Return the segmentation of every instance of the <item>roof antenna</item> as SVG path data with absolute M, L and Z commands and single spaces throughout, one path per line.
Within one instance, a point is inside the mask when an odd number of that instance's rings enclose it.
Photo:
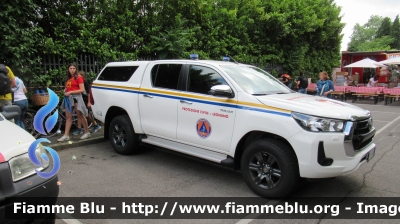
M 235 62 L 233 63 L 239 64 L 232 56 L 228 55 L 227 56 Z

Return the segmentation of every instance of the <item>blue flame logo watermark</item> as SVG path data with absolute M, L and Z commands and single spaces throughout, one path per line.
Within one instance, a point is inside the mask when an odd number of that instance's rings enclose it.
M 50 114 L 57 106 L 59 102 L 59 98 L 58 97 L 53 91 L 48 88 L 47 90 L 49 95 L 49 99 L 48 103 L 39 110 L 36 115 L 35 115 L 33 124 L 36 131 L 43 135 L 47 135 L 47 132 L 51 131 L 54 127 L 58 120 L 58 112 L 57 109 L 53 115 L 49 116 L 45 122 L 45 127 L 43 127 L 43 123 L 46 116 Z
M 37 170 L 34 171 L 41 177 L 44 178 L 50 178 L 57 174 L 60 168 L 60 160 L 59 156 L 55 150 L 51 148 L 44 146 L 43 146 L 49 153 L 50 154 L 52 159 L 53 159 L 53 167 L 51 171 L 47 172 L 41 172 Z M 39 143 L 43 142 L 47 142 L 50 143 L 49 139 L 42 138 L 33 142 L 30 146 L 28 150 L 28 155 L 30 159 L 34 164 L 38 166 L 43 166 L 37 157 L 37 156 L 35 152 Z M 47 162 L 49 160 L 48 156 L 44 153 L 43 152 L 40 156 Z
M 47 135 L 47 133 L 53 129 L 56 124 L 58 120 L 58 110 L 55 110 L 55 113 L 47 117 L 46 121 L 44 121 L 47 115 L 51 114 L 51 113 L 57 106 L 59 102 L 59 98 L 52 90 L 48 88 L 47 90 L 49 95 L 49 99 L 48 103 L 39 110 L 35 116 L 34 119 L 33 125 L 36 131 L 43 135 Z M 51 148 L 43 146 L 49 153 L 53 161 L 53 169 L 49 172 L 43 172 L 36 170 L 35 171 L 40 177 L 45 178 L 50 178 L 57 174 L 60 168 L 60 160 L 59 156 L 55 150 Z M 38 166 L 42 166 L 42 165 L 35 152 L 39 143 L 45 142 L 50 143 L 48 139 L 44 138 L 40 138 L 31 144 L 28 150 L 28 155 L 30 159 L 34 164 Z M 48 157 L 44 152 L 40 155 L 45 162 L 50 161 Z M 44 128 L 43 126 L 43 122 L 45 123 Z

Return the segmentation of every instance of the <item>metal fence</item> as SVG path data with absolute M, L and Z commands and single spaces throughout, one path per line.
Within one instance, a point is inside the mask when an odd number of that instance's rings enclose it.
M 22 74 L 26 80 L 27 86 L 33 86 L 37 85 L 37 80 L 33 77 L 37 76 L 53 74 L 51 77 L 52 85 L 64 85 L 67 69 L 68 64 L 72 63 L 76 63 L 79 70 L 82 70 L 88 73 L 90 72 L 98 74 L 107 62 L 107 61 L 99 59 L 92 55 L 81 54 L 76 60 L 72 61 L 66 59 L 59 55 L 41 55 L 35 57 L 40 59 L 39 63 L 35 66 L 30 69 L 31 73 L 26 74 Z
M 66 70 L 71 61 L 66 59 L 59 55 L 40 55 L 36 58 L 40 58 L 40 62 L 33 68 L 30 70 L 35 72 L 35 74 L 22 74 L 25 79 L 26 86 L 33 88 L 37 86 L 37 81 L 32 77 L 36 76 L 53 74 L 51 77 L 52 86 L 63 86 L 66 80 Z M 78 66 L 78 70 L 82 70 L 88 74 L 97 75 L 107 63 L 115 61 L 129 61 L 133 59 L 126 59 L 122 58 L 117 60 L 106 60 L 97 58 L 95 55 L 85 54 L 80 54 L 76 60 L 72 62 Z M 279 73 L 284 70 L 280 64 L 269 64 L 252 64 L 269 72 L 273 70 Z M 139 58 L 135 60 L 142 61 L 149 61 L 158 60 L 158 58 Z
M 108 62 L 117 61 L 127 61 L 132 60 L 123 58 L 116 60 L 106 60 L 97 58 L 95 55 L 85 54 L 81 54 L 74 60 L 67 60 L 59 55 L 40 55 L 35 57 L 40 59 L 39 63 L 35 66 L 30 69 L 31 73 L 25 73 L 21 74 L 26 80 L 26 85 L 33 88 L 38 85 L 34 77 L 37 76 L 53 74 L 51 77 L 52 86 L 60 86 L 64 85 L 67 70 L 67 66 L 71 63 L 76 63 L 78 70 L 82 70 L 87 73 L 98 74 L 102 69 Z M 151 58 L 139 58 L 138 60 L 155 60 L 157 59 Z

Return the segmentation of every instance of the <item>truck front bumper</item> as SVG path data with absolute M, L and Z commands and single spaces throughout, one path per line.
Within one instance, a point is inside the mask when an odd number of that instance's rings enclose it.
M 35 217 L 35 215 L 30 215 L 22 216 L 18 214 L 12 214 L 14 206 L 12 202 L 15 201 L 24 201 L 30 198 L 37 198 L 36 201 L 39 201 L 44 204 L 55 204 L 59 193 L 58 176 L 56 175 L 48 179 L 44 179 L 37 175 L 36 174 L 16 182 L 12 182 L 11 172 L 8 163 L 0 163 L 0 223 L 33 223 L 31 222 L 40 223 L 44 219 Z M 52 170 L 52 163 L 48 168 L 43 171 Z M 52 218 L 51 213 L 48 218 L 45 219 Z
M 299 164 L 300 176 L 304 178 L 329 178 L 347 174 L 357 170 L 361 165 L 369 160 L 374 154 L 376 146 L 373 139 L 360 149 L 352 151 L 352 153 L 348 153 L 353 149 L 349 149 L 349 142 L 345 140 L 346 136 L 342 133 L 315 133 L 306 131 L 302 131 L 288 139 L 294 149 L 297 156 Z M 324 159 L 322 163 L 321 158 Z

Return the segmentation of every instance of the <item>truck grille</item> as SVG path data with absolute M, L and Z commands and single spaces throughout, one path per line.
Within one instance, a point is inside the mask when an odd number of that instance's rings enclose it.
M 355 126 L 354 135 L 365 134 L 369 132 L 370 130 L 370 120 L 368 119 L 366 120 L 360 121 L 356 123 L 355 122 Z
M 363 120 L 359 121 L 358 121 L 354 123 L 354 129 L 352 143 L 355 151 L 360 150 L 372 142 L 373 138 L 375 134 L 375 130 L 372 125 L 372 120 L 371 118 Z

